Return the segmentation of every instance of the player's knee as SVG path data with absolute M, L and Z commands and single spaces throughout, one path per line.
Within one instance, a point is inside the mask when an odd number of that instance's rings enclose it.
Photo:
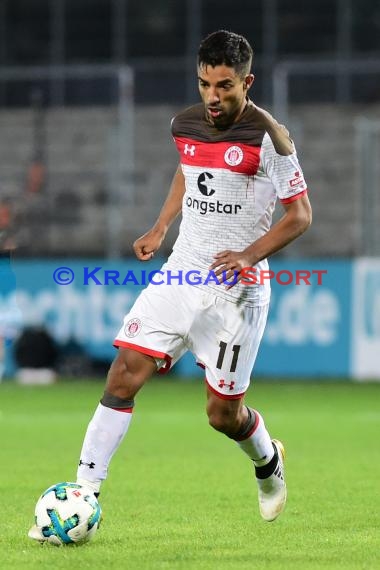
M 120 358 L 119 353 L 113 362 L 108 372 L 106 390 L 110 393 L 121 398 L 127 398 L 131 395 L 130 393 L 131 375 L 129 370 L 127 364 L 124 359 Z
M 215 429 L 215 430 L 225 434 L 231 438 L 238 430 L 239 426 L 236 415 L 234 412 L 227 410 L 208 410 L 209 425 Z
M 106 390 L 115 396 L 127 399 L 133 398 L 155 369 L 154 363 L 149 360 L 144 359 L 143 355 L 128 353 L 124 351 L 119 351 L 109 370 L 107 380 Z

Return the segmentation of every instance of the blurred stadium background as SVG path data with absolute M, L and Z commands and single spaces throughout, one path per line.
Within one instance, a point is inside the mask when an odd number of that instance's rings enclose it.
M 274 270 L 326 270 L 322 284 L 284 286 L 274 282 L 271 314 L 255 372 L 263 377 L 279 377 L 380 379 L 380 5 L 379 0 L 315 0 L 307 5 L 301 0 L 129 0 L 2 0 L 0 9 L 0 334 L 2 338 L 1 377 L 13 377 L 19 367 L 56 367 L 60 375 L 91 375 L 103 370 L 113 355 L 112 340 L 126 311 L 140 290 L 137 285 L 83 285 L 83 267 L 141 272 L 141 266 L 132 259 L 132 242 L 152 224 L 167 192 L 178 159 L 170 134 L 170 118 L 181 108 L 198 101 L 194 58 L 201 37 L 221 27 L 244 34 L 254 46 L 256 80 L 250 96 L 288 126 L 295 140 L 309 186 L 315 221 L 309 232 L 271 260 Z M 54 269 L 63 266 L 73 269 L 76 278 L 71 285 L 59 286 L 53 280 Z M 185 357 L 176 369 L 184 377 L 198 374 L 192 359 Z M 179 225 L 173 226 L 161 254 L 169 254 Z M 159 260 L 149 267 L 159 268 Z

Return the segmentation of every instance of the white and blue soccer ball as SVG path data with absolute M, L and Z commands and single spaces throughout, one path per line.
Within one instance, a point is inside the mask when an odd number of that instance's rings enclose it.
M 40 542 L 47 542 L 59 546 L 73 544 L 82 544 L 92 539 L 98 528 L 101 517 L 101 508 L 94 494 L 88 489 L 77 483 L 69 482 L 61 482 L 50 487 L 39 497 L 35 509 L 35 524 L 29 531 L 29 537 Z

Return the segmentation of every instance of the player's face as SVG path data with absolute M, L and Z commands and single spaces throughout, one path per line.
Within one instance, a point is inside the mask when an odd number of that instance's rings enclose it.
M 247 92 L 254 80 L 254 76 L 250 74 L 242 78 L 236 73 L 235 69 L 224 65 L 213 67 L 209 65 L 198 67 L 198 74 L 199 90 L 203 101 L 205 105 L 206 114 L 209 121 L 217 127 L 224 128 L 236 121 L 239 117 L 245 106 Z

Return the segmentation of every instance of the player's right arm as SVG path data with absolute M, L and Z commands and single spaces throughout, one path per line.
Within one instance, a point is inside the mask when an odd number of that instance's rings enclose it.
M 150 260 L 161 245 L 169 228 L 182 209 L 182 201 L 185 190 L 185 180 L 180 164 L 174 175 L 167 198 L 153 227 L 146 233 L 134 242 L 133 247 L 137 258 L 142 261 L 146 261 Z

